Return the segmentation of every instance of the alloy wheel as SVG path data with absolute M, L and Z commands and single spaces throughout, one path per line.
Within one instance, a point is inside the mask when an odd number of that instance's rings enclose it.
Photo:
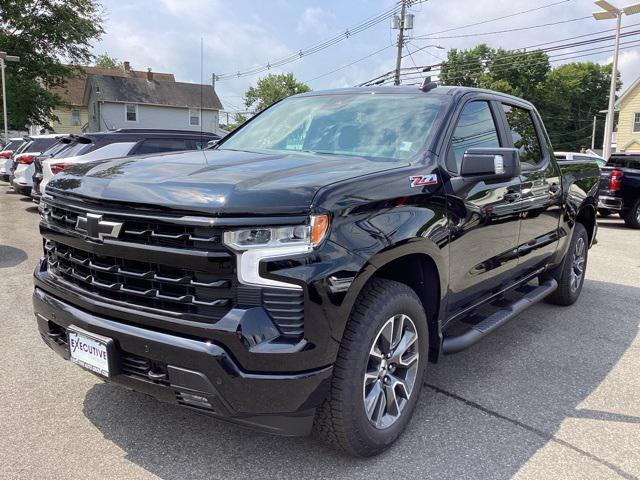
M 409 400 L 414 389 L 419 363 L 418 333 L 413 320 L 405 314 L 398 314 L 388 319 L 378 332 L 370 350 L 364 376 L 363 389 L 363 397 L 366 415 L 371 423 L 378 429 L 385 429 L 391 426 L 399 419 Z
M 585 243 L 583 238 L 578 238 L 575 245 L 573 255 L 573 259 L 570 280 L 570 287 L 572 292 L 576 292 L 581 283 L 583 277 L 586 257 L 586 252 Z

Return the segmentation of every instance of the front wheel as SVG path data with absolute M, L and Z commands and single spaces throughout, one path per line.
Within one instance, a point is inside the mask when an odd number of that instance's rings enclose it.
M 360 295 L 345 331 L 336 362 L 329 397 L 317 411 L 314 427 L 316 435 L 325 443 L 354 455 L 365 457 L 377 454 L 389 447 L 401 434 L 410 420 L 421 390 L 428 353 L 428 336 L 427 319 L 420 300 L 412 289 L 398 282 L 381 279 L 373 279 Z
M 547 297 L 547 301 L 554 304 L 567 306 L 575 303 L 580 295 L 584 282 L 587 264 L 588 250 L 589 241 L 586 229 L 582 224 L 576 223 L 574 229 L 572 239 L 562 264 L 551 276 L 556 279 L 558 283 L 558 287 L 552 294 Z

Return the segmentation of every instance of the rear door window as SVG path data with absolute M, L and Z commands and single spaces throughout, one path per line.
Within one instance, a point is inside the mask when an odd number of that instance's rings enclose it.
M 537 131 L 530 111 L 526 109 L 506 104 L 502 104 L 510 129 L 514 147 L 518 149 L 521 163 L 532 167 L 536 167 L 542 162 L 543 156 Z
M 187 141 L 183 139 L 148 139 L 143 141 L 135 152 L 136 155 L 141 154 L 148 154 L 172 151 L 188 150 Z

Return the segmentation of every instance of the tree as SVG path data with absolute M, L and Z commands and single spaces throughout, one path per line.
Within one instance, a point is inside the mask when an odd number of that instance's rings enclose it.
M 95 64 L 96 67 L 107 68 L 119 68 L 123 65 L 117 58 L 111 57 L 106 53 L 101 54 L 96 57 Z
M 235 113 L 233 117 L 233 123 L 222 124 L 220 125 L 224 130 L 231 131 L 235 130 L 237 128 L 244 123 L 247 119 L 244 115 L 237 113 Z
M 451 49 L 441 69 L 440 80 L 445 84 L 486 88 L 518 96 L 530 101 L 537 107 L 543 119 L 553 145 L 555 149 L 577 151 L 581 145 L 590 145 L 593 116 L 607 106 L 611 69 L 611 65 L 599 65 L 592 62 L 567 64 L 551 69 L 547 54 L 542 51 L 525 52 L 518 50 L 493 49 L 483 44 L 468 50 Z M 596 133 L 596 138 L 602 138 L 603 118 Z
M 258 80 L 256 87 L 251 86 L 246 92 L 244 96 L 245 106 L 249 109 L 259 111 L 280 100 L 289 96 L 310 91 L 310 87 L 303 83 L 297 81 L 291 72 L 286 74 L 271 74 Z
M 61 60 L 73 64 L 88 64 L 93 58 L 89 43 L 103 34 L 101 6 L 94 0 L 6 0 L 0 3 L 0 45 L 8 54 L 21 56 L 20 63 L 9 63 L 6 68 L 7 102 L 10 128 L 21 129 L 28 124 L 47 125 L 51 118 L 52 109 L 62 104 L 61 98 L 50 91 L 51 87 L 64 86 L 65 78 L 78 73 L 75 68 L 64 65 Z

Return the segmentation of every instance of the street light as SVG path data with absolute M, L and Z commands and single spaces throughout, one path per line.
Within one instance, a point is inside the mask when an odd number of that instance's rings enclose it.
M 593 2 L 598 6 L 604 10 L 593 13 L 593 17 L 598 21 L 612 19 L 616 19 L 617 23 L 615 39 L 615 45 L 611 81 L 607 118 L 605 125 L 605 135 L 603 149 L 603 158 L 608 159 L 611 154 L 611 144 L 613 129 L 616 85 L 620 35 L 621 21 L 623 13 L 627 16 L 640 13 L 640 3 L 639 3 L 620 9 L 614 6 L 605 0 L 598 0 Z
M 3 109 L 4 125 L 4 129 L 5 145 L 9 142 L 8 130 L 7 109 L 6 100 L 5 77 L 5 62 L 19 62 L 21 57 L 9 55 L 5 52 L 0 52 L 0 65 L 2 85 Z

